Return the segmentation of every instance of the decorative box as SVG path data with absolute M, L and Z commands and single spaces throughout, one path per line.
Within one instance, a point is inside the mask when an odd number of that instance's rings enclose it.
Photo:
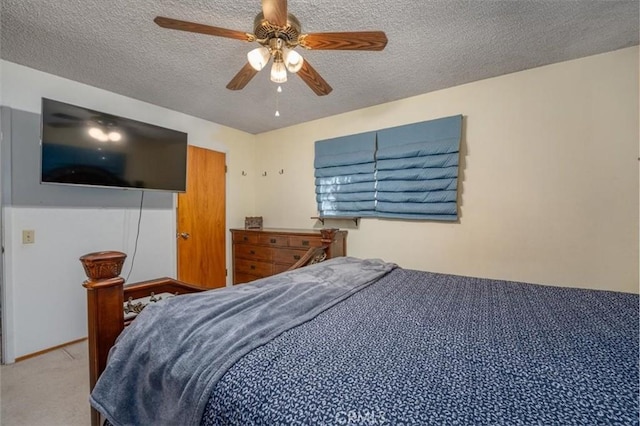
M 260 215 L 260 217 L 245 217 L 245 229 L 262 229 L 263 227 L 263 219 Z

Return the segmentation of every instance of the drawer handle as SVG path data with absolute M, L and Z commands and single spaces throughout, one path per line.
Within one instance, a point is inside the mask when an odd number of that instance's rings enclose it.
M 244 241 L 248 241 L 248 237 L 246 236 L 244 236 L 243 239 Z
M 303 240 L 302 243 L 303 246 L 307 246 L 309 245 L 309 241 L 307 240 Z
M 293 255 L 294 260 L 298 260 L 300 259 L 300 255 Z
M 253 255 L 255 255 L 255 251 L 254 250 L 250 250 L 250 254 Z
M 254 265 L 250 265 L 250 269 L 253 270 L 257 269 L 256 268 L 256 266 Z
M 271 238 L 270 241 L 270 243 L 274 244 L 278 241 L 274 238 Z

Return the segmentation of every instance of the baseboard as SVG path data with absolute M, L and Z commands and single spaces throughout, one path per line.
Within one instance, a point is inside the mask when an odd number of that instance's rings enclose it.
M 19 357 L 15 357 L 15 362 L 19 362 L 31 358 L 50 352 L 67 346 L 81 342 L 87 340 L 87 337 L 83 338 L 72 341 L 62 344 L 49 348 L 36 352 Z

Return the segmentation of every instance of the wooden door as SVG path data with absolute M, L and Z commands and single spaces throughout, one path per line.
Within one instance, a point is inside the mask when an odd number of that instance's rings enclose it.
M 178 194 L 177 223 L 177 253 L 178 279 L 185 282 L 210 288 L 222 287 L 226 285 L 225 226 L 225 154 L 189 145 L 187 165 L 187 188 L 185 193 Z

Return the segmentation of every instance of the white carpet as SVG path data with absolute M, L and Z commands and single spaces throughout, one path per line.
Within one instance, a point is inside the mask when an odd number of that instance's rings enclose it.
M 85 426 L 90 424 L 90 413 L 88 400 L 89 388 L 88 357 L 87 341 L 83 341 L 48 353 L 13 364 L 0 366 L 0 424 L 4 426 Z

